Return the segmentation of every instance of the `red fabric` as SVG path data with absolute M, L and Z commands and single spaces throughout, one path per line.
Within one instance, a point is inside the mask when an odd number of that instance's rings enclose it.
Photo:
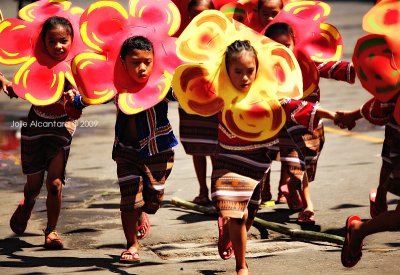
M 362 105 L 360 109 L 362 116 L 366 119 L 371 123 L 375 125 L 384 125 L 388 123 L 394 111 L 395 106 L 395 102 L 389 102 L 387 103 L 381 102 L 375 98 L 372 98 Z
M 345 81 L 351 84 L 355 83 L 355 71 L 353 66 L 351 62 L 343 61 L 329 61 L 331 62 L 318 63 L 316 64 L 320 73 L 320 76 L 324 78 L 333 79 L 343 81 Z

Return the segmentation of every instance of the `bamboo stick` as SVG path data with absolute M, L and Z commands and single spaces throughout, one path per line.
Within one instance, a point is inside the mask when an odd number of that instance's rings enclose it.
M 342 245 L 344 242 L 344 238 L 340 236 L 324 233 L 306 230 L 297 229 L 293 229 L 283 225 L 276 223 L 267 221 L 256 217 L 253 223 L 263 227 L 270 230 L 295 238 L 301 238 L 314 240 L 319 241 L 323 241 Z M 217 215 L 216 207 L 210 206 L 204 206 L 198 205 L 194 203 L 186 201 L 176 197 L 171 198 L 171 203 L 177 206 L 183 207 L 200 212 L 205 214 L 212 215 Z

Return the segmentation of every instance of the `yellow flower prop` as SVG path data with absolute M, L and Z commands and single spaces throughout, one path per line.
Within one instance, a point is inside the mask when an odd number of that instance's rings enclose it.
M 208 116 L 221 112 L 223 122 L 232 134 L 249 141 L 261 141 L 275 136 L 283 126 L 285 122 L 285 113 L 279 102 L 280 97 L 302 98 L 302 78 L 299 66 L 292 52 L 285 47 L 259 34 L 242 24 L 226 17 L 222 12 L 213 10 L 208 10 L 195 17 L 176 41 L 177 55 L 184 61 L 192 63 L 179 66 L 175 72 L 172 83 L 174 91 L 183 109 L 188 113 Z M 249 40 L 257 52 L 259 66 L 255 80 L 247 94 L 237 90 L 232 85 L 225 66 L 225 49 L 236 40 Z

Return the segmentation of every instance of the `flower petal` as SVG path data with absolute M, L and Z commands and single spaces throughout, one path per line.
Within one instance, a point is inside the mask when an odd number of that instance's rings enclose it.
M 28 60 L 32 53 L 32 42 L 30 39 L 31 35 L 34 31 L 30 24 L 26 24 L 23 20 L 10 18 L 12 19 L 3 20 L 0 24 L 0 63 L 8 65 L 13 65 L 22 63 Z
M 116 90 L 113 81 L 112 73 L 114 69 L 114 63 L 109 60 L 108 61 L 106 56 L 100 54 L 89 52 L 84 52 L 75 57 L 72 62 L 72 72 L 77 83 L 77 87 L 85 101 L 90 104 L 101 104 L 110 100 L 115 96 Z
M 400 83 L 400 72 L 399 68 L 400 64 L 400 59 L 399 54 L 395 54 L 397 49 L 392 49 L 387 42 L 387 36 L 375 34 L 370 34 L 364 36 L 357 41 L 352 59 L 358 77 L 363 87 L 381 101 L 387 102 L 399 93 Z
M 58 101 L 61 97 L 63 92 L 65 80 L 65 76 L 63 71 L 67 71 L 67 68 L 61 69 L 58 67 L 50 69 L 46 66 L 43 66 L 36 62 L 36 58 L 32 57 L 19 69 L 15 75 L 13 85 L 13 89 L 18 96 L 27 100 L 34 105 L 38 105 L 42 106 L 49 105 Z

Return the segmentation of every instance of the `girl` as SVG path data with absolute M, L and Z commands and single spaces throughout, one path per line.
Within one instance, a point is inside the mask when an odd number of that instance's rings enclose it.
M 315 224 L 315 218 L 314 209 L 310 193 L 309 182 L 314 181 L 316 172 L 318 159 L 323 147 L 325 139 L 322 121 L 314 131 L 307 129 L 289 121 L 280 133 L 280 151 L 282 167 L 281 172 L 280 186 L 287 185 L 289 187 L 288 202 L 290 209 L 297 210 L 303 209 L 298 216 L 297 223 L 305 225 L 311 225 Z M 318 72 L 321 77 L 330 78 L 347 82 L 353 84 L 355 80 L 355 71 L 351 62 L 342 61 L 332 62 L 316 63 Z M 280 43 L 293 50 L 295 46 L 295 37 L 291 26 L 285 23 L 273 23 L 264 31 L 266 36 Z M 303 99 L 306 101 L 316 103 L 320 101 L 320 89 L 317 85 L 310 95 Z M 299 197 L 297 192 L 300 192 L 301 200 Z
M 265 172 L 270 169 L 271 161 L 271 146 L 277 143 L 276 137 L 259 142 L 246 141 L 234 136 L 220 119 L 219 132 L 219 142 L 212 172 L 212 198 L 215 203 L 220 214 L 218 221 L 219 234 L 218 249 L 221 257 L 225 260 L 235 255 L 236 261 L 236 274 L 249 274 L 248 268 L 245 257 L 247 237 L 247 232 L 250 228 L 260 203 L 260 184 Z M 247 93 L 256 79 L 259 59 L 255 50 L 248 41 L 237 40 L 227 47 L 225 55 L 225 64 L 231 84 L 240 92 Z M 305 121 L 308 126 L 317 125 L 320 118 L 334 119 L 334 113 L 322 109 L 316 104 L 286 98 L 280 101 L 287 114 L 286 117 L 295 121 Z
M 45 235 L 44 247 L 48 249 L 63 249 L 63 243 L 56 230 L 61 207 L 62 195 L 62 187 L 64 183 L 64 175 L 73 134 L 76 128 L 76 120 L 81 113 L 72 107 L 72 100 L 80 100 L 79 96 L 75 97 L 76 91 L 68 81 L 64 87 L 64 93 L 61 99 L 57 102 L 47 106 L 32 106 L 28 115 L 28 120 L 21 130 L 21 157 L 23 173 L 27 176 L 27 181 L 24 187 L 24 196 L 10 220 L 10 227 L 17 234 L 22 234 L 25 230 L 37 197 L 43 184 L 45 171 L 47 171 L 46 183 L 47 193 L 46 205 L 47 209 L 47 225 L 44 231 Z M 72 25 L 66 18 L 53 16 L 47 19 L 42 26 L 40 36 L 49 57 L 56 61 L 63 61 L 68 55 L 74 38 Z
M 208 156 L 212 159 L 214 155 L 218 138 L 218 120 L 217 115 L 209 117 L 204 117 L 196 115 L 187 114 L 182 108 L 179 108 L 180 129 L 180 140 L 185 150 L 186 154 L 192 155 L 195 171 L 200 188 L 199 193 L 193 200 L 194 203 L 202 205 L 206 205 L 211 203 L 209 196 L 209 190 L 207 186 L 207 161 L 206 156 Z M 188 14 L 190 20 L 203 11 L 203 10 L 214 9 L 213 1 L 209 0 L 191 0 L 188 4 Z

